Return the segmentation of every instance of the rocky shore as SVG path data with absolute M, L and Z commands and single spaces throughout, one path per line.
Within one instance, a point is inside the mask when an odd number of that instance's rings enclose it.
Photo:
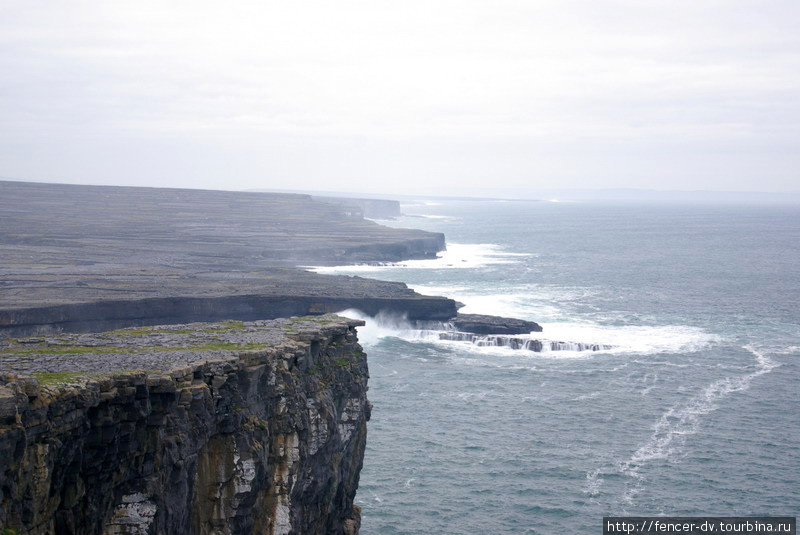
M 0 337 L 53 332 L 114 329 L 124 326 L 229 319 L 249 320 L 331 312 L 356 307 L 371 315 L 382 309 L 408 314 L 409 318 L 443 320 L 455 316 L 456 303 L 446 298 L 422 296 L 408 289 L 404 284 L 313 274 L 295 266 L 432 258 L 445 247 L 443 234 L 385 227 L 364 219 L 360 207 L 314 200 L 308 195 L 143 188 L 101 187 L 0 181 L 0 332 Z
M 126 276 L 104 278 L 91 287 L 81 285 L 73 279 L 37 285 L 22 285 L 3 292 L 7 298 L 0 306 L 0 336 L 26 336 L 64 332 L 84 332 L 110 330 L 125 327 L 203 321 L 272 319 L 282 317 L 330 313 L 355 307 L 372 316 L 382 310 L 405 315 L 412 320 L 420 319 L 445 321 L 457 315 L 457 302 L 444 297 L 420 295 L 401 284 L 354 277 L 318 275 L 297 269 L 265 268 L 255 271 L 236 274 L 208 273 L 173 278 L 160 285 L 157 277 L 131 280 Z M 127 285 L 127 292 L 108 291 L 109 286 Z
M 457 314 L 459 304 L 447 297 L 419 295 L 404 284 L 357 277 L 321 275 L 298 268 L 297 264 L 327 264 L 390 261 L 432 257 L 445 248 L 444 235 L 415 230 L 383 227 L 361 217 L 366 207 L 395 215 L 395 202 L 353 199 L 313 198 L 307 195 L 142 188 L 101 187 L 0 181 L 0 297 L 0 338 L 71 332 L 92 332 L 138 326 L 205 321 L 274 319 L 282 317 L 330 313 L 352 308 L 373 316 L 382 311 L 402 315 L 412 322 L 452 322 L 455 329 L 478 334 L 518 334 L 541 330 L 537 324 L 514 319 Z
M 503 335 L 526 334 L 533 332 L 540 332 L 543 330 L 541 326 L 535 322 L 517 319 L 477 314 L 459 314 L 451 321 L 455 330 L 477 334 L 494 334 Z
M 317 275 L 296 266 L 429 259 L 445 248 L 444 235 L 415 230 L 386 228 L 364 219 L 364 213 L 394 215 L 394 203 L 315 199 L 307 195 L 57 185 L 0 181 L 0 410 L 0 529 L 13 529 L 22 535 L 136 535 L 357 534 L 360 513 L 353 503 L 363 458 L 369 414 L 366 357 L 357 342 L 355 327 L 362 323 L 326 314 L 354 307 L 371 316 L 385 311 L 419 325 L 445 325 L 453 337 L 520 336 L 541 329 L 535 322 L 457 313 L 459 303 L 444 297 L 419 295 L 403 284 L 354 277 Z

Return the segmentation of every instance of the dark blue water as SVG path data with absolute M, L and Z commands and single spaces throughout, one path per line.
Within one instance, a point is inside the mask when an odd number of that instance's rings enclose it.
M 551 339 L 610 344 L 616 349 L 602 352 L 531 352 L 431 340 L 400 329 L 402 324 L 372 322 L 361 334 L 369 354 L 373 416 L 357 502 L 363 507 L 363 533 L 370 535 L 409 534 L 571 534 L 600 532 L 602 515 L 798 515 L 800 500 L 800 213 L 799 207 L 613 205 L 519 202 L 446 202 L 436 205 L 406 205 L 404 212 L 418 215 L 391 224 L 446 232 L 451 251 L 441 260 L 362 270 L 361 275 L 406 282 L 424 293 L 449 295 L 467 304 L 465 311 L 512 315 L 540 322 Z

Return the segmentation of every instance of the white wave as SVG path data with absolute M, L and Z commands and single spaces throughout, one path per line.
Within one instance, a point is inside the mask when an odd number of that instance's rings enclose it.
M 441 340 L 440 333 L 444 331 L 419 329 L 403 315 L 392 314 L 383 312 L 374 317 L 369 316 L 356 309 L 347 309 L 336 314 L 365 321 L 365 326 L 358 327 L 358 337 L 361 344 L 366 346 L 375 345 L 383 339 L 388 337 L 399 338 L 411 343 L 423 343 L 446 347 L 475 354 L 510 356 L 519 356 L 521 350 L 499 345 L 478 345 L 468 341 L 448 340 Z M 545 358 L 585 358 L 593 352 L 585 350 L 566 350 L 552 351 L 546 348 L 543 352 L 535 353 L 528 351 L 524 352 L 541 356 Z M 485 361 L 476 360 L 474 364 L 485 364 Z M 461 363 L 467 362 L 462 359 Z
M 425 295 L 438 295 L 447 296 L 457 300 L 459 300 L 454 294 L 467 291 L 469 287 L 463 286 L 457 286 L 453 285 L 449 286 L 437 286 L 425 284 L 426 285 L 408 285 L 409 288 Z
M 447 250 L 439 253 L 435 259 L 412 260 L 375 264 L 348 265 L 338 266 L 304 266 L 307 270 L 327 274 L 374 272 L 389 269 L 464 269 L 477 268 L 499 264 L 508 264 L 517 262 L 516 257 L 532 256 L 527 253 L 515 253 L 503 251 L 499 245 L 493 244 L 462 244 L 452 243 L 447 245 Z
M 601 477 L 598 477 L 600 473 L 599 469 L 586 473 L 586 481 L 584 491 L 585 492 L 592 496 L 599 494 L 602 485 L 604 481 Z
M 367 315 L 361 311 L 356 309 L 349 309 L 337 312 L 338 315 L 346 317 L 365 321 L 365 326 L 357 327 L 357 333 L 359 341 L 362 345 L 373 345 L 379 342 L 381 338 L 389 337 L 393 337 L 406 338 L 404 337 L 416 338 L 415 333 L 421 332 L 412 325 L 404 315 L 400 315 L 381 312 L 377 316 L 373 317 Z
M 671 362 L 667 360 L 663 360 L 659 361 L 655 360 L 644 360 L 634 359 L 629 362 L 636 364 L 646 365 L 649 367 L 655 366 L 666 367 L 671 367 L 684 368 L 696 366 L 696 364 L 688 364 Z
M 789 346 L 785 348 L 784 349 L 772 351 L 772 353 L 777 354 L 789 354 L 800 353 L 800 346 Z
M 572 317 L 556 304 L 565 301 L 582 302 L 595 294 L 595 289 L 584 287 L 554 288 L 532 285 L 521 288 L 508 288 L 504 293 L 478 294 L 470 292 L 468 288 L 455 286 L 449 287 L 426 285 L 411 285 L 412 289 L 423 294 L 445 295 L 466 305 L 459 312 L 484 314 L 525 319 L 538 322 L 543 328 L 543 332 L 532 335 L 536 339 L 552 341 L 577 342 L 614 346 L 613 353 L 629 353 L 648 354 L 698 351 L 720 340 L 718 336 L 710 334 L 700 328 L 682 325 L 611 325 L 590 321 L 564 321 L 564 317 Z M 583 351 L 578 355 L 558 351 L 558 358 L 567 358 L 571 356 L 586 356 Z
M 743 346 L 756 357 L 755 372 L 737 377 L 728 377 L 715 381 L 684 403 L 672 407 L 663 414 L 655 424 L 650 438 L 635 451 L 630 458 L 619 465 L 619 472 L 636 477 L 641 466 L 653 460 L 660 459 L 672 460 L 681 454 L 688 437 L 697 433 L 703 416 L 718 409 L 720 403 L 731 394 L 749 389 L 754 379 L 771 371 L 780 365 L 762 353 L 749 346 Z
M 573 342 L 551 341 L 536 335 L 520 335 L 513 338 L 534 339 L 541 341 L 543 346 L 540 352 L 529 349 L 509 347 L 508 345 L 494 345 L 490 339 L 489 343 L 454 340 L 444 340 L 427 337 L 421 337 L 417 340 L 449 347 L 455 350 L 466 351 L 473 353 L 496 356 L 517 356 L 524 355 L 544 359 L 583 359 L 590 358 L 593 354 L 610 352 L 610 350 L 602 350 L 593 351 L 584 347 L 580 348 L 581 342 Z M 559 349 L 551 349 L 548 345 L 552 342 L 558 342 Z M 584 346 L 591 344 L 591 342 L 586 342 Z
M 647 386 L 640 391 L 640 393 L 643 397 L 646 396 L 654 389 L 656 385 L 652 383 L 652 385 Z
M 544 320 L 557 320 L 573 316 L 567 313 L 558 305 L 566 302 L 575 302 L 584 303 L 597 291 L 591 288 L 581 287 L 546 287 L 534 285 L 515 286 L 495 289 L 494 293 L 477 293 L 466 287 L 460 286 L 436 286 L 424 284 L 412 284 L 408 286 L 421 294 L 444 295 L 464 304 L 465 308 L 459 309 L 463 313 L 477 313 L 533 320 L 540 322 Z
M 457 220 L 458 218 L 450 216 L 441 215 L 423 214 L 408 214 L 409 217 L 415 217 L 427 219 L 446 220 Z
M 418 329 L 403 315 L 392 314 L 383 312 L 374 317 L 369 316 L 356 309 L 348 309 L 336 313 L 342 316 L 365 321 L 365 326 L 357 328 L 358 338 L 360 343 L 367 346 L 377 344 L 381 339 L 389 337 L 399 338 L 412 343 L 431 343 L 440 346 L 451 347 L 476 353 L 506 354 L 511 355 L 518 351 L 507 347 L 479 347 L 467 342 L 440 340 L 439 331 Z
M 463 313 L 477 313 L 494 315 L 508 317 L 519 317 L 523 318 L 530 317 L 534 310 L 527 310 L 524 301 L 527 296 L 508 294 L 497 294 L 479 295 L 461 294 L 456 292 L 452 292 L 445 295 L 465 304 L 465 306 L 459 310 Z M 417 291 L 422 292 L 422 288 L 413 287 Z
M 558 323 L 541 323 L 544 332 L 513 336 L 514 338 L 540 340 L 543 344 L 542 351 L 535 354 L 539 358 L 588 358 L 597 354 L 624 354 L 651 355 L 663 353 L 678 353 L 699 351 L 720 340 L 718 336 L 710 334 L 699 328 L 687 326 L 610 326 L 586 322 L 562 322 Z M 472 347 L 473 351 L 497 354 L 518 351 L 505 347 L 499 347 L 487 343 L 478 348 Z M 460 341 L 441 340 L 441 344 L 449 344 L 455 347 L 467 343 Z M 600 350 L 590 351 L 581 345 L 600 345 Z M 550 344 L 559 346 L 558 349 L 551 349 Z
M 605 345 L 614 346 L 611 352 L 618 353 L 653 354 L 697 351 L 719 341 L 719 337 L 696 327 L 678 325 L 652 326 L 645 325 L 611 326 L 587 322 L 555 322 L 542 324 L 547 339 L 556 340 L 581 341 Z
M 483 401 L 489 392 L 483 391 L 479 392 L 462 392 L 454 395 L 458 400 L 468 402 L 479 401 Z
M 574 398 L 572 398 L 572 401 L 582 401 L 599 397 L 603 394 L 599 391 L 595 391 L 589 393 L 578 396 Z
M 540 340 L 543 346 L 541 351 L 537 352 L 511 348 L 489 340 L 485 343 L 462 340 L 444 340 L 440 338 L 440 330 L 421 330 L 404 316 L 382 312 L 375 317 L 371 317 L 356 309 L 348 309 L 337 314 L 365 321 L 367 325 L 358 328 L 359 341 L 365 345 L 374 345 L 384 338 L 393 337 L 416 343 L 427 343 L 473 353 L 507 356 L 525 354 L 547 359 L 585 359 L 600 354 L 651 354 L 696 351 L 718 341 L 717 337 L 697 328 L 686 326 L 607 326 L 589 323 L 545 323 L 543 333 L 534 333 L 513 336 L 518 339 Z M 580 345 L 594 344 L 606 347 L 596 351 L 588 350 Z M 559 342 L 558 349 L 551 348 L 550 342 Z

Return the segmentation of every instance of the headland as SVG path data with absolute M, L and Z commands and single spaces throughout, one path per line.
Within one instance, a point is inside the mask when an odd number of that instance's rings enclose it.
M 363 459 L 370 405 L 366 398 L 368 366 L 354 328 L 363 323 L 327 314 L 355 307 L 368 315 L 397 314 L 418 325 L 447 325 L 449 329 L 510 335 L 542 330 L 536 323 L 503 318 L 458 314 L 459 303 L 445 297 L 420 295 L 403 284 L 356 277 L 319 275 L 299 267 L 432 258 L 446 247 L 443 234 L 381 226 L 363 216 L 391 217 L 400 213 L 397 203 L 291 194 L 63 185 L 0 181 L 0 530 L 27 535 L 169 535 L 177 533 L 242 535 L 357 534 L 360 523 L 358 508 L 353 503 Z

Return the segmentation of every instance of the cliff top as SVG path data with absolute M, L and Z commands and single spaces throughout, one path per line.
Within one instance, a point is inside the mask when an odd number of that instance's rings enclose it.
M 444 248 L 444 235 L 419 230 L 390 228 L 362 218 L 360 211 L 353 212 L 346 204 L 314 201 L 310 195 L 175 189 L 48 184 L 0 181 L 0 311 L 37 306 L 160 297 L 254 294 L 286 295 L 331 294 L 340 295 L 393 293 L 388 284 L 349 283 L 343 278 L 329 278 L 292 268 L 299 265 L 321 265 L 431 257 Z
M 165 371 L 179 370 L 183 373 L 186 367 L 206 361 L 235 359 L 295 352 L 301 343 L 306 344 L 325 338 L 344 336 L 352 327 L 363 325 L 363 321 L 332 315 L 311 316 L 249 322 L 233 321 L 129 328 L 100 333 L 64 334 L 54 336 L 0 340 L 0 384 L 17 375 L 31 375 L 43 384 L 71 382 L 79 382 L 121 372 L 161 373 Z
M 7 340 L 0 346 L 0 367 L 13 370 L 0 376 L 0 531 L 40 535 L 56 533 L 95 534 L 271 533 L 275 534 L 358 533 L 359 509 L 353 505 L 366 442 L 366 425 L 371 407 L 366 397 L 368 372 L 366 358 L 357 342 L 355 328 L 360 322 L 329 315 L 273 321 L 205 323 L 129 329 L 95 334 Z
M 244 296 L 253 295 L 295 297 L 328 297 L 413 299 L 421 296 L 403 284 L 354 276 L 322 275 L 294 268 L 266 267 L 253 266 L 247 270 L 224 272 L 200 272 L 165 269 L 158 265 L 134 270 L 124 266 L 117 266 L 104 273 L 82 272 L 78 265 L 52 269 L 52 273 L 31 274 L 15 273 L 0 277 L 0 311 L 65 304 L 88 303 L 104 300 L 127 301 L 156 298 L 182 297 L 205 298 Z

